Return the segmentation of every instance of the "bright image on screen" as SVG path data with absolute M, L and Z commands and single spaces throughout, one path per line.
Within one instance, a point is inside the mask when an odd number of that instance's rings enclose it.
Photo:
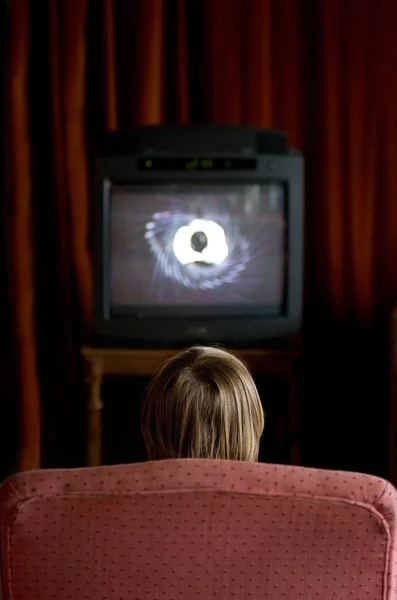
M 247 185 L 193 184 L 166 184 L 153 186 L 112 186 L 110 197 L 110 309 L 116 313 L 142 307 L 219 307 L 257 306 L 272 314 L 281 314 L 284 295 L 285 255 L 285 205 L 284 188 L 278 184 Z

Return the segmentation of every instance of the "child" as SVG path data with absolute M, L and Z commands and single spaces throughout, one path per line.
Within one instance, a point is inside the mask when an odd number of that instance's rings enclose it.
M 149 460 L 176 458 L 205 458 L 256 461 L 258 457 L 260 439 L 264 426 L 264 413 L 254 381 L 244 363 L 233 355 L 219 348 L 197 346 L 181 352 L 167 362 L 153 379 L 149 386 L 142 410 L 142 429 Z

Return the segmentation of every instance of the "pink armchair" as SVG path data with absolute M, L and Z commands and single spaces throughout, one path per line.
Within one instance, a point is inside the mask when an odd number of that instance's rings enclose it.
M 261 464 L 215 461 L 176 460 L 120 466 L 70 470 L 26 472 L 12 477 L 0 488 L 1 572 L 3 600 L 115 600 L 154 599 L 279 600 L 388 600 L 397 598 L 396 529 L 397 491 L 386 481 L 366 475 Z

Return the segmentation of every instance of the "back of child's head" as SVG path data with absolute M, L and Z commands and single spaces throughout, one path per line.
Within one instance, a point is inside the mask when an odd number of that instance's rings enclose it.
M 264 415 L 261 402 L 254 382 L 245 364 L 235 356 L 219 348 L 207 347 L 194 347 L 178 354 L 165 363 L 149 385 L 142 411 L 142 429 L 149 460 L 173 458 L 205 458 L 255 461 L 258 457 L 260 439 L 264 425 Z

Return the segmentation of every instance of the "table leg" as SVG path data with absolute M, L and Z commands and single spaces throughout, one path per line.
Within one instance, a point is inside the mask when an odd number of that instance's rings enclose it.
M 87 460 L 88 466 L 97 466 L 101 465 L 102 452 L 101 427 L 102 410 L 103 406 L 101 398 L 101 387 L 103 376 L 102 371 L 95 368 L 91 364 L 87 377 L 88 390 L 87 417 L 88 432 L 87 449 Z
M 298 403 L 299 393 L 299 373 L 295 372 L 289 383 L 289 423 L 290 445 L 290 459 L 292 465 L 300 465 L 300 451 L 299 428 L 299 417 L 298 413 L 299 409 Z

